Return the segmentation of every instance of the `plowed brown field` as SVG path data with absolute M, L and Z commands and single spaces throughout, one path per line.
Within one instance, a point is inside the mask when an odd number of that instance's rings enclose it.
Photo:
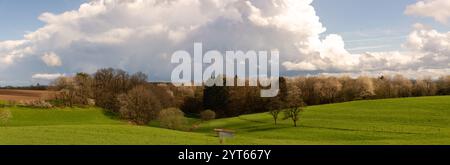
M 51 91 L 39 90 L 14 90 L 4 89 L 0 89 L 0 100 L 9 101 L 27 101 L 43 99 L 42 100 L 48 99 L 54 96 L 55 92 Z

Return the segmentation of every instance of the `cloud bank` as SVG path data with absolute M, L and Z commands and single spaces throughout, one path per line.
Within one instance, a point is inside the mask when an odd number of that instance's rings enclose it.
M 34 79 L 47 80 L 53 80 L 66 75 L 58 73 L 52 74 L 42 73 L 44 74 L 35 74 L 31 77 Z
M 42 59 L 44 63 L 48 66 L 52 66 L 54 67 L 61 66 L 62 64 L 62 63 L 58 55 L 57 55 L 53 52 L 48 52 L 50 53 L 46 53 L 42 56 L 41 60 Z
M 450 1 L 446 0 L 421 0 L 416 3 L 408 6 L 405 11 L 406 14 L 411 15 L 426 17 L 431 17 L 435 19 L 437 21 L 443 23 L 448 23 L 448 22 L 450 18 Z
M 213 0 L 93 0 L 81 5 L 78 10 L 68 11 L 60 14 L 44 13 L 38 18 L 46 24 L 37 30 L 26 34 L 22 40 L 0 41 L 0 74 L 10 74 L 13 69 L 34 78 L 53 77 L 32 75 L 36 72 L 50 72 L 63 73 L 86 72 L 91 73 L 100 68 L 113 67 L 124 69 L 131 72 L 142 71 L 149 73 L 152 80 L 168 80 L 173 67 L 170 63 L 171 54 L 178 50 L 193 50 L 193 42 L 202 42 L 205 50 L 217 50 L 221 51 L 234 50 L 266 50 L 279 49 L 280 59 L 285 71 L 292 71 L 318 73 L 356 73 L 369 72 L 374 73 L 407 71 L 420 73 L 424 70 L 434 70 L 437 74 L 449 69 L 449 33 L 439 32 L 422 25 L 417 24 L 404 45 L 406 51 L 382 52 L 369 52 L 362 54 L 352 54 L 347 51 L 342 37 L 336 34 L 320 37 L 326 30 L 316 13 L 311 0 L 229 0 L 225 1 Z M 442 22 L 448 18 L 448 12 L 436 10 L 436 14 L 428 15 Z M 409 6 L 405 13 L 421 13 L 419 1 L 417 7 Z M 425 0 L 422 5 L 439 3 L 438 6 L 447 5 L 447 1 Z
M 361 54 L 351 54 L 345 50 L 343 41 L 341 37 L 337 35 L 329 35 L 322 43 L 322 48 L 318 49 L 315 54 L 310 55 L 311 58 L 296 63 L 290 62 L 285 62 L 283 65 L 289 70 L 308 70 L 321 71 L 356 72 L 360 71 L 365 72 L 371 71 L 372 72 L 383 72 L 388 71 L 393 72 L 398 71 L 398 72 L 428 69 L 440 69 L 447 70 L 450 66 L 450 32 L 445 33 L 441 33 L 422 24 L 416 24 L 413 31 L 409 35 L 404 45 L 405 51 L 379 52 L 368 52 Z

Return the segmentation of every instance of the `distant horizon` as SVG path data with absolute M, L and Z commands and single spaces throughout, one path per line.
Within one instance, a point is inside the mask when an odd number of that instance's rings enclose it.
M 347 75 L 344 74 L 340 75 L 307 75 L 287 76 L 280 76 L 284 78 L 293 79 L 303 77 L 334 77 L 338 78 L 343 77 L 349 77 L 355 79 L 359 77 L 379 78 L 382 77 L 393 77 L 399 75 L 405 77 L 404 76 L 400 74 L 376 75 Z M 39 86 L 49 87 L 51 84 L 50 80 L 48 83 L 41 83 L 37 82 L 33 84 L 21 85 L 1 85 L 0 83 L 0 88 L 6 88 L 10 87 L 15 88 L 20 88 L 25 87 L 23 88 L 32 87 L 36 87 L 39 83 Z M 439 80 L 439 78 L 450 76 L 450 74 L 446 75 L 445 75 L 434 77 L 424 77 L 412 78 L 404 77 L 406 78 L 412 81 L 414 81 L 422 79 L 426 79 L 430 78 L 431 80 L 435 81 Z M 171 84 L 173 83 L 169 80 L 159 80 L 161 81 L 155 80 L 147 80 L 148 83 L 159 83 Z M 194 83 L 194 81 L 191 82 Z M 67 76 L 62 76 L 65 77 Z

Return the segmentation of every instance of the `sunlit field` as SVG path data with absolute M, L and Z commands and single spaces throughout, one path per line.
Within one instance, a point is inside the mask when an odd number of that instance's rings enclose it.
M 4 107 L 11 111 L 13 116 L 7 124 L 0 127 L 0 144 L 149 144 L 187 144 L 219 144 L 219 140 L 212 129 L 219 128 L 235 130 L 235 137 L 226 139 L 224 144 L 280 144 L 284 145 L 291 144 L 297 145 L 330 144 L 350 144 L 354 145 L 365 144 L 399 144 L 403 145 L 450 144 L 450 96 L 439 96 L 435 97 L 426 97 L 357 101 L 351 102 L 307 107 L 300 117 L 299 125 L 295 128 L 290 120 L 279 121 L 276 126 L 270 115 L 266 113 L 247 115 L 232 118 L 218 119 L 202 123 L 199 119 L 190 119 L 189 123 L 199 126 L 191 131 L 178 131 L 160 128 L 155 123 L 148 126 L 136 126 L 106 115 L 98 108 L 84 108 L 42 109 L 19 107 Z

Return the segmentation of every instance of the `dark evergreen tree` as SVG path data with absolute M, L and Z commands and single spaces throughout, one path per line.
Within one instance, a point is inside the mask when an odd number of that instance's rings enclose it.
M 227 117 L 226 113 L 229 97 L 229 90 L 225 82 L 226 82 L 224 77 L 223 83 L 224 81 L 223 86 L 221 86 L 216 84 L 212 86 L 205 86 L 203 93 L 203 109 L 210 109 L 214 111 L 215 111 L 219 118 L 220 117 Z M 214 77 L 209 80 L 207 81 L 214 81 Z
M 279 80 L 279 93 L 277 97 L 279 98 L 281 102 L 285 102 L 287 101 L 288 93 L 288 89 L 286 79 L 284 77 L 280 77 Z

